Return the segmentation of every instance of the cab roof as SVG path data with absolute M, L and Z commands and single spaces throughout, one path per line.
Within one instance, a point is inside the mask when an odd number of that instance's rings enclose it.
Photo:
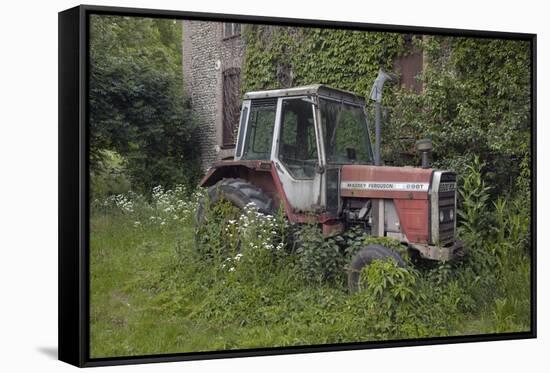
M 244 98 L 246 100 L 285 97 L 309 95 L 317 95 L 347 102 L 358 105 L 365 106 L 365 99 L 361 96 L 349 91 L 333 88 L 323 84 L 315 84 L 304 86 L 270 90 L 254 91 L 245 93 Z

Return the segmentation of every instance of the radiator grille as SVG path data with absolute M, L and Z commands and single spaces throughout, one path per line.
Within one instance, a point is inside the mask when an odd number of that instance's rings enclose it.
M 456 210 L 456 174 L 450 172 L 442 173 L 439 188 L 439 196 L 438 200 L 439 216 L 439 238 L 440 244 L 445 245 L 454 241 L 456 224 L 455 223 L 457 217 Z

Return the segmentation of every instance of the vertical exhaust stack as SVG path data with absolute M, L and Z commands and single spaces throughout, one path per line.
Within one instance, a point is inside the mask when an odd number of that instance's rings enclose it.
M 375 102 L 375 155 L 374 153 L 375 158 L 374 162 L 377 167 L 381 165 L 380 151 L 381 137 L 381 109 L 382 93 L 385 81 L 398 82 L 398 77 L 394 74 L 385 72 L 382 68 L 379 71 L 378 75 L 373 84 L 369 98 Z
M 431 152 L 432 148 L 432 141 L 429 139 L 421 139 L 416 142 L 416 146 L 417 150 L 421 155 L 421 167 L 425 169 L 430 168 L 429 153 Z
M 375 101 L 375 147 L 374 162 L 375 166 L 381 166 L 381 161 L 380 149 L 381 145 L 381 105 L 383 88 L 386 81 L 395 82 L 399 80 L 396 75 L 387 73 L 381 68 L 378 73 L 371 90 L 370 97 L 371 100 Z M 372 216 L 373 220 L 372 235 L 382 237 L 385 235 L 385 216 L 385 204 L 384 199 L 374 199 L 372 205 Z

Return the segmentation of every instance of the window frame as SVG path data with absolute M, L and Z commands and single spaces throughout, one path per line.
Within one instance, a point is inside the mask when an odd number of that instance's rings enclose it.
M 242 156 L 243 149 L 246 136 L 247 124 L 251 106 L 251 100 L 244 100 L 242 104 L 239 122 L 239 127 L 237 133 L 237 140 L 235 150 L 235 159 L 240 160 Z
M 236 135 L 234 126 L 231 134 L 226 134 L 226 120 L 230 120 L 226 118 L 228 108 L 226 106 L 227 93 L 225 87 L 227 81 L 232 78 L 236 77 L 238 83 L 238 87 L 237 91 L 240 92 L 241 80 L 241 69 L 237 67 L 226 68 L 222 73 L 222 104 L 221 127 L 221 147 L 225 149 L 229 148 L 233 148 L 236 146 L 238 133 Z M 234 97 L 235 103 L 240 107 L 235 110 L 239 110 L 239 113 L 242 112 L 242 106 L 238 104 L 241 98 L 238 92 L 235 98 Z M 226 139 L 227 137 L 232 138 L 232 142 L 227 142 Z M 240 120 L 237 124 L 240 125 Z M 239 116 L 240 119 L 240 113 Z
M 222 27 L 222 40 L 227 40 L 238 37 L 242 34 L 242 30 L 243 24 L 236 22 L 223 22 Z M 231 31 L 230 35 L 226 34 L 226 26 L 230 24 L 231 26 Z M 239 24 L 238 31 L 238 32 L 235 31 L 237 27 L 235 26 Z
M 246 121 L 244 125 L 245 131 L 242 137 L 242 145 L 239 145 L 241 148 L 239 152 L 238 160 L 265 160 L 267 159 L 260 159 L 256 157 L 250 158 L 243 158 L 245 154 L 244 151 L 248 145 L 253 139 L 249 138 L 250 121 L 252 113 L 255 107 L 253 104 L 253 100 L 245 100 L 248 109 L 246 116 Z M 265 154 L 269 154 L 267 160 L 269 160 L 273 159 L 273 141 L 275 141 L 275 134 L 278 118 L 279 112 L 279 108 L 280 100 L 276 100 L 274 107 L 274 115 L 272 129 L 271 141 L 269 151 Z M 255 140 L 256 132 L 250 135 L 251 136 L 253 135 Z M 241 125 L 238 131 L 242 130 Z M 243 101 L 243 110 L 245 104 Z M 242 119 L 242 110 L 241 113 L 241 121 Z

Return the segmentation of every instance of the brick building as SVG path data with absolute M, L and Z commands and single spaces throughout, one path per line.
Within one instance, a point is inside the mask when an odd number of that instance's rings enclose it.
M 183 20 L 183 71 L 186 96 L 191 99 L 193 113 L 199 128 L 196 138 L 197 148 L 200 153 L 201 167 L 205 170 L 215 161 L 233 156 L 240 111 L 240 102 L 241 68 L 246 47 L 242 32 L 246 24 Z M 394 70 L 400 74 L 401 85 L 419 93 L 422 91 L 422 83 L 415 78 L 423 70 L 425 61 L 423 54 L 413 46 L 411 35 L 404 37 L 408 52 L 395 60 Z M 290 85 L 278 72 L 278 78 Z
M 211 164 L 215 160 L 233 156 L 235 141 L 235 134 L 239 118 L 240 104 L 240 85 L 241 77 L 240 72 L 245 48 L 244 40 L 241 36 L 242 25 L 237 23 L 208 22 L 185 20 L 183 24 L 183 71 L 186 96 L 191 99 L 194 116 L 198 123 L 199 129 L 196 138 L 201 161 L 201 167 L 206 170 Z

